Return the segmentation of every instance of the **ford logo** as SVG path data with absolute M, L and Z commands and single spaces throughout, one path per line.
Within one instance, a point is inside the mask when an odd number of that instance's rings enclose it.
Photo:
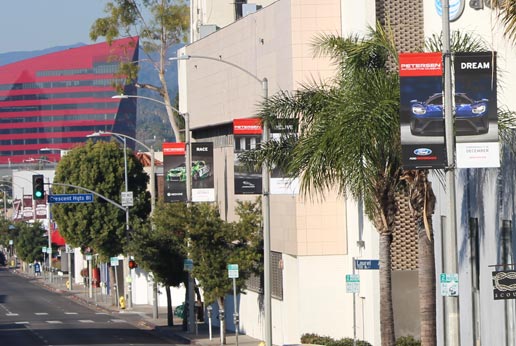
M 419 148 L 414 150 L 414 154 L 420 156 L 427 156 L 431 154 L 432 152 L 432 150 L 428 148 Z

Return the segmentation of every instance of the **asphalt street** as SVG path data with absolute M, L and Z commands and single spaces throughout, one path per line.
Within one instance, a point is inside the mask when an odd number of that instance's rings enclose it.
M 0 346 L 18 345 L 28 346 L 45 345 L 159 345 L 170 344 L 170 341 L 149 330 L 140 329 L 135 324 L 139 321 L 139 316 L 129 314 L 122 316 L 111 314 L 103 310 L 97 310 L 67 298 L 65 294 L 53 292 L 31 283 L 33 279 L 13 274 L 6 268 L 0 268 Z

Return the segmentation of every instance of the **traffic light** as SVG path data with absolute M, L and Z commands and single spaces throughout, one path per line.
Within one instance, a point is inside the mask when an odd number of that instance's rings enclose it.
M 129 260 L 128 264 L 130 269 L 134 269 L 138 267 L 137 263 L 133 260 Z
M 44 177 L 42 174 L 32 175 L 33 195 L 34 200 L 39 200 L 44 199 L 45 194 L 44 185 Z

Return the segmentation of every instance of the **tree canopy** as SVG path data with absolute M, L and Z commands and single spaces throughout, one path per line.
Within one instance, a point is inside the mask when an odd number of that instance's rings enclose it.
M 139 37 L 146 61 L 152 62 L 160 81 L 160 85 L 138 83 L 137 79 L 138 73 L 138 65 L 121 61 L 120 74 L 126 77 L 129 83 L 134 83 L 137 87 L 150 90 L 154 92 L 159 101 L 163 100 L 176 141 L 180 141 L 180 125 L 182 121 L 181 116 L 175 113 L 172 107 L 175 95 L 170 95 L 165 76 L 165 70 L 169 67 L 168 54 L 171 47 L 179 43 L 185 43 L 188 37 L 190 11 L 187 2 L 183 0 L 115 0 L 107 3 L 105 10 L 106 16 L 95 20 L 90 29 L 90 36 L 92 40 L 96 40 L 100 37 L 105 37 L 108 42 L 118 38 L 130 36 Z M 157 58 L 152 53 L 158 53 Z
M 125 175 L 124 152 L 119 143 L 113 140 L 109 142 L 101 141 L 94 142 L 90 140 L 84 145 L 75 148 L 63 156 L 56 169 L 52 190 L 52 194 L 67 193 L 88 193 L 84 190 L 63 186 L 58 184 L 70 184 L 91 190 L 113 201 L 120 201 L 121 192 L 125 191 Z M 125 211 L 101 198 L 94 196 L 94 203 L 82 203 L 52 204 L 53 219 L 57 222 L 61 234 L 70 245 L 84 249 L 89 248 L 107 258 L 121 254 L 128 242 L 126 228 Z M 146 220 L 150 211 L 150 196 L 146 189 L 149 177 L 143 170 L 142 165 L 128 148 L 127 156 L 128 184 L 128 190 L 133 192 L 134 206 L 130 207 L 130 220 Z

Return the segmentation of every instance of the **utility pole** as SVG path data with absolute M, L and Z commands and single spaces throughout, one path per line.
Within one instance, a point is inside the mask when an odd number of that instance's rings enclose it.
M 451 58 L 450 37 L 449 0 L 442 0 L 442 21 L 444 69 L 444 107 L 445 129 L 445 138 L 447 159 L 446 174 L 446 185 L 448 213 L 446 220 L 446 225 L 442 235 L 443 263 L 443 272 L 452 275 L 458 274 L 457 255 L 456 203 L 455 172 L 455 136 L 454 132 L 453 95 Z M 459 296 L 447 296 L 443 298 L 444 306 L 444 320 L 445 346 L 460 346 L 460 338 Z

